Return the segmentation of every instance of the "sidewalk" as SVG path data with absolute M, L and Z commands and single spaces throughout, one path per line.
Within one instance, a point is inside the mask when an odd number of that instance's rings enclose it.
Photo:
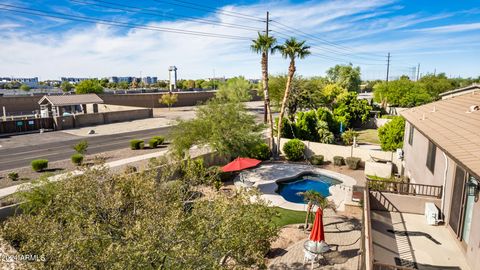
M 146 160 L 153 158 L 159 157 L 163 155 L 168 151 L 165 149 L 160 151 L 143 155 L 128 158 L 105 163 L 106 168 L 113 168 L 125 165 L 131 163 L 139 161 Z M 30 185 L 28 183 L 12 186 L 6 188 L 0 189 L 0 198 L 16 193 L 20 188 L 26 185 Z M 83 174 L 83 171 L 79 170 L 75 170 L 70 172 L 60 174 L 52 176 L 47 179 L 50 181 L 58 181 L 68 176 L 75 176 Z

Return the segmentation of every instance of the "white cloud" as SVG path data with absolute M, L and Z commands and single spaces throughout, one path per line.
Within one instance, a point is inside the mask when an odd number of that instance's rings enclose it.
M 447 33 L 460 32 L 476 30 L 480 30 L 480 23 L 470 23 L 468 24 L 455 24 L 443 26 L 434 27 L 417 29 L 415 31 L 421 32 L 438 33 Z
M 63 76 L 95 77 L 110 76 L 136 76 L 140 74 L 166 78 L 168 66 L 175 65 L 179 68 L 179 78 L 203 78 L 212 76 L 214 68 L 217 76 L 229 76 L 244 75 L 249 78 L 260 78 L 260 57 L 250 52 L 250 40 L 235 40 L 184 35 L 138 29 L 130 30 L 104 25 L 81 24 L 64 32 L 49 32 L 42 34 L 29 29 L 19 29 L 13 33 L 0 33 L 3 41 L 0 61 L 9 65 L 0 65 L 0 75 L 38 76 L 42 79 L 54 79 Z M 286 1 L 271 1 L 253 5 L 227 6 L 222 9 L 264 18 L 266 9 L 270 11 L 272 19 L 326 39 L 347 40 L 341 44 L 360 52 L 381 53 L 391 50 L 405 51 L 432 48 L 438 40 L 422 36 L 404 37 L 386 41 L 370 40 L 365 36 L 372 36 L 416 25 L 423 22 L 440 20 L 452 15 L 446 14 L 423 16 L 418 14 L 394 15 L 395 11 L 403 8 L 388 0 L 364 1 L 357 0 L 340 1 L 311 1 L 300 4 L 292 4 Z M 148 24 L 152 27 L 172 28 L 193 31 L 256 38 L 256 33 L 252 31 L 208 25 L 190 21 L 165 21 Z M 298 62 L 298 72 L 306 76 L 322 74 L 325 69 L 339 61 L 311 57 Z M 208 15 L 205 19 L 250 26 L 263 29 L 263 23 L 228 16 L 220 13 Z M 275 73 L 284 73 L 288 63 L 277 55 L 272 57 L 270 72 Z M 271 28 L 287 35 L 292 35 L 278 25 L 272 23 Z M 448 50 L 450 43 L 442 46 L 441 50 Z M 342 57 L 348 61 L 352 60 L 345 56 L 331 55 L 335 57 Z M 7 24 L 9 22 L 0 22 L 0 27 Z M 41 29 L 48 27 L 43 24 Z M 315 43 L 312 39 L 307 42 Z

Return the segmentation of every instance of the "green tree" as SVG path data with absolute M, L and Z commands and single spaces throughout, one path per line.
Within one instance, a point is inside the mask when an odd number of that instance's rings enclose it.
M 323 103 L 329 108 L 332 109 L 334 104 L 340 99 L 344 97 L 348 93 L 346 89 L 337 84 L 328 84 L 323 87 L 322 92 Z
M 335 118 L 338 123 L 343 123 L 344 127 L 351 127 L 359 124 L 364 122 L 368 119 L 370 112 L 372 108 L 365 99 L 359 100 L 358 95 L 356 92 L 348 92 L 347 94 L 340 98 L 334 106 L 333 114 Z
M 25 84 L 23 84 L 20 86 L 20 90 L 27 92 L 29 92 L 31 89 L 31 87 Z
M 160 99 L 159 101 L 160 103 L 165 105 L 168 106 L 169 110 L 170 110 L 173 105 L 178 101 L 178 94 L 169 93 L 167 94 L 163 94 Z
M 172 140 L 171 147 L 171 151 L 176 154 L 182 156 L 188 155 L 187 151 L 194 145 L 206 146 L 207 145 L 219 153 L 235 157 L 248 155 L 253 147 L 261 142 L 261 138 L 260 133 L 263 129 L 263 125 L 256 124 L 255 117 L 248 113 L 245 107 L 242 103 L 234 102 L 224 102 L 217 100 L 211 100 L 204 106 L 198 108 L 196 112 L 196 118 L 185 121 L 180 121 L 178 125 L 173 128 L 171 135 Z
M 127 88 L 128 90 L 130 86 L 128 82 L 124 81 L 123 81 L 121 82 L 120 82 L 116 85 L 118 85 L 118 88 L 126 90 Z
M 337 65 L 331 68 L 327 72 L 327 76 L 330 81 L 339 85 L 343 88 L 347 89 L 349 91 L 355 92 L 359 92 L 360 90 L 361 79 L 360 74 L 360 67 L 355 67 L 351 64 L 347 65 Z
M 269 53 L 273 54 L 275 52 L 276 44 L 276 39 L 266 34 L 262 34 L 258 33 L 258 36 L 256 40 L 252 40 L 251 50 L 258 54 L 261 54 L 262 81 L 262 86 L 264 101 L 264 115 L 265 113 L 264 120 L 268 121 L 269 127 L 269 147 L 272 152 L 274 149 L 274 141 L 273 134 L 274 126 L 273 119 L 270 102 L 269 84 L 268 63 L 268 57 Z
M 277 46 L 277 48 L 281 53 L 283 57 L 290 60 L 290 62 L 288 70 L 287 81 L 286 85 L 278 122 L 277 133 L 277 142 L 280 142 L 280 138 L 283 120 L 284 113 L 286 108 L 287 102 L 291 88 L 292 81 L 295 74 L 296 68 L 295 61 L 297 58 L 302 59 L 310 54 L 309 46 L 305 45 L 305 41 L 298 41 L 293 37 L 287 40 L 286 40 L 284 44 Z M 278 143 L 277 150 L 276 154 L 280 154 L 280 144 Z
M 187 160 L 183 162 L 154 162 L 163 167 L 161 174 L 156 170 L 131 174 L 114 174 L 102 169 L 87 170 L 83 175 L 72 177 L 67 181 L 50 182 L 34 186 L 30 191 L 24 191 L 22 197 L 25 202 L 22 206 L 26 211 L 12 217 L 1 225 L 1 237 L 8 241 L 22 254 L 42 254 L 46 260 L 30 262 L 28 266 L 35 269 L 227 269 L 226 262 L 233 262 L 238 268 L 265 268 L 264 257 L 279 230 L 270 222 L 276 212 L 260 200 L 254 202 L 250 200 L 252 193 L 241 192 L 230 197 L 219 194 L 207 200 L 195 200 L 194 187 L 211 181 L 202 162 Z
M 388 103 L 390 106 L 411 107 L 416 106 L 427 103 L 433 100 L 434 98 L 426 89 L 424 83 L 414 82 L 404 78 L 399 80 L 391 81 L 387 83 L 386 82 L 378 83 L 374 86 L 374 101 L 381 103 L 385 107 Z
M 196 84 L 194 80 L 190 80 L 186 81 L 186 88 L 189 89 L 194 89 L 196 86 Z
M 82 140 L 73 146 L 73 149 L 78 153 L 83 155 L 86 154 L 88 147 L 88 141 L 86 140 Z
M 76 85 L 75 90 L 76 94 L 88 94 L 90 93 L 99 94 L 103 93 L 104 90 L 100 83 L 97 79 L 89 79 L 91 80 L 86 80 L 82 81 Z
M 317 123 L 318 142 L 328 144 L 332 144 L 334 141 L 334 135 L 329 129 L 327 122 L 319 120 Z
M 394 151 L 399 148 L 403 148 L 404 135 L 405 125 L 405 119 L 400 116 L 392 118 L 392 120 L 378 129 L 378 134 L 381 145 L 382 150 L 387 151 Z
M 67 81 L 63 81 L 60 86 L 63 92 L 70 92 L 74 87 L 71 83 Z
M 252 97 L 250 93 L 250 84 L 245 78 L 240 76 L 241 77 L 235 77 L 227 80 L 226 83 L 221 85 L 216 93 L 216 98 L 224 101 L 237 102 L 241 102 L 250 101 Z

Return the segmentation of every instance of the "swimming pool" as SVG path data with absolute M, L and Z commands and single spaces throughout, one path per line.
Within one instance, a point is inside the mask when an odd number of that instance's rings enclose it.
M 321 174 L 308 173 L 295 178 L 282 181 L 277 181 L 278 187 L 279 188 L 275 191 L 279 194 L 286 200 L 290 202 L 297 203 L 305 203 L 302 196 L 297 193 L 304 192 L 308 190 L 313 190 L 318 192 L 322 195 L 326 197 L 330 196 L 329 187 L 335 185 L 342 182 L 338 180 Z

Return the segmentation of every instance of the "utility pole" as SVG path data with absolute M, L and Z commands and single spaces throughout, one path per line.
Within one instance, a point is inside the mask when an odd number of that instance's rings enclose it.
M 390 81 L 389 80 L 389 75 L 390 59 L 390 51 L 387 56 L 387 67 L 386 82 Z
M 268 39 L 269 33 L 269 11 L 267 11 L 266 14 L 266 27 L 265 31 L 267 39 Z M 268 120 L 267 115 L 267 103 L 265 99 L 264 104 L 264 124 L 266 124 Z M 268 73 L 268 50 L 266 53 L 266 64 L 267 64 L 266 68 L 267 70 L 267 75 Z M 268 85 L 268 74 L 267 76 L 267 80 L 266 84 Z
M 418 63 L 417 72 L 416 81 L 420 80 L 419 79 L 420 69 L 420 63 Z

